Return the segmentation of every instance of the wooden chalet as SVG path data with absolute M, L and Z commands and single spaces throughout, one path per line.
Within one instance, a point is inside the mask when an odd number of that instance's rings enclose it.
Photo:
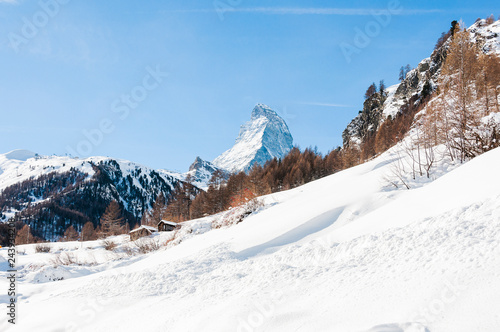
M 129 233 L 131 242 L 132 241 L 134 241 L 138 239 L 143 237 L 152 235 L 153 233 L 157 232 L 157 229 L 153 227 L 143 225 L 133 230 Z
M 173 231 L 173 230 L 181 228 L 179 227 L 181 226 L 177 223 L 170 221 L 165 220 L 161 220 L 158 224 L 158 231 L 161 232 Z

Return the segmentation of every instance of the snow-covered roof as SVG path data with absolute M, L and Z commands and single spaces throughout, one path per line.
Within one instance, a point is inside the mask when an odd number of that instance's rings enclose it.
M 170 221 L 165 220 L 161 220 L 160 223 L 164 223 L 171 226 L 175 226 L 174 227 L 178 225 L 177 223 Z
M 132 230 L 130 233 L 138 231 L 142 229 L 146 229 L 150 231 L 151 232 L 157 232 L 157 229 L 154 227 L 143 225 L 142 225 L 136 229 Z

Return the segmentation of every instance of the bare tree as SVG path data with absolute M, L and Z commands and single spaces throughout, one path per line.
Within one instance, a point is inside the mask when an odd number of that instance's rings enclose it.
M 75 229 L 71 224 L 66 230 L 62 239 L 64 241 L 74 241 L 78 240 L 79 236 L 78 232 Z
M 408 190 L 411 188 L 407 179 L 406 178 L 406 170 L 404 158 L 401 154 L 399 150 L 397 150 L 397 157 L 395 161 L 390 168 L 390 172 L 385 178 L 386 181 L 395 187 L 399 188 L 400 183 Z
M 365 93 L 365 99 L 367 99 L 369 98 L 377 92 L 377 88 L 375 84 L 376 83 L 372 83 L 368 88 L 366 92 Z
M 16 245 L 33 243 L 34 242 L 34 238 L 31 232 L 30 226 L 28 225 L 24 225 L 21 229 L 17 231 L 16 237 L 15 241 Z
M 111 201 L 102 217 L 101 216 L 100 223 L 101 230 L 100 233 L 101 237 L 106 237 L 112 235 L 117 235 L 125 231 L 125 221 L 122 215 L 122 211 L 118 203 L 115 200 Z
M 93 225 L 92 222 L 88 222 L 84 224 L 84 225 L 81 232 L 81 240 L 83 241 L 87 241 L 96 240 L 97 238 L 95 230 Z
M 449 53 L 443 67 L 441 85 L 446 95 L 443 99 L 447 110 L 445 114 L 450 125 L 450 143 L 453 148 L 457 150 L 460 162 L 464 162 L 467 159 L 474 156 L 471 152 L 474 139 L 471 135 L 473 128 L 478 126 L 478 118 L 473 105 L 476 96 L 474 89 L 478 71 L 478 51 L 475 45 L 470 42 L 469 32 L 462 30 L 455 33 L 449 49 Z
M 166 207 L 166 201 L 165 196 L 161 192 L 157 197 L 155 201 L 151 210 L 152 211 L 146 211 L 143 216 L 141 220 L 141 224 L 156 227 L 163 217 L 165 213 Z

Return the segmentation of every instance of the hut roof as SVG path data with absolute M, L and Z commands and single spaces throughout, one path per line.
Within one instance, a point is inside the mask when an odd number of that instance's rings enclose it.
M 178 224 L 174 222 L 165 220 L 161 220 L 159 223 L 159 224 L 163 223 L 171 226 L 176 227 Z
M 157 229 L 153 227 L 144 225 L 142 225 L 136 229 L 133 230 L 129 233 L 140 231 L 141 229 L 145 229 L 151 232 L 151 233 L 156 232 L 157 232 Z

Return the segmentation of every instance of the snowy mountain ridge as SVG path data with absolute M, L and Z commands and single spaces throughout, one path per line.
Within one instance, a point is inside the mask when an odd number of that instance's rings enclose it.
M 202 159 L 198 155 L 190 166 L 188 171 L 184 173 L 173 172 L 166 170 L 160 170 L 160 172 L 173 176 L 183 181 L 187 181 L 189 182 L 198 188 L 206 191 L 208 188 L 208 184 L 213 174 L 217 171 L 221 171 L 223 174 L 228 175 L 227 172 L 217 167 L 210 162 Z
M 269 331 L 410 332 L 473 332 L 498 331 L 500 323 L 497 313 L 500 306 L 498 276 L 500 265 L 500 187 L 492 184 L 499 183 L 500 175 L 496 170 L 500 157 L 500 149 L 492 150 L 463 165 L 442 159 L 435 167 L 444 172 L 440 177 L 412 190 L 393 189 L 384 179 L 400 161 L 403 144 L 368 162 L 296 188 L 263 197 L 265 206 L 234 226 L 215 229 L 210 225 L 222 216 L 211 216 L 186 222 L 178 233 L 161 233 L 154 236 L 157 241 L 169 241 L 167 247 L 145 255 L 126 256 L 126 248 L 135 248 L 126 235 L 112 238 L 119 246 L 113 257 L 99 241 L 85 242 L 82 250 L 77 242 L 59 243 L 50 254 L 36 254 L 34 245 L 18 246 L 26 255 L 19 255 L 19 284 L 24 291 L 18 302 L 28 319 L 20 320 L 19 328 L 23 331 L 64 329 L 70 321 L 82 331 L 105 331 L 119 326 L 129 330 L 163 331 L 166 324 L 174 331 L 251 331 L 252 327 Z M 89 319 L 76 308 L 96 300 L 106 304 Z M 82 263 L 56 266 L 50 260 L 63 252 Z M 6 266 L 7 249 L 0 249 L 0 267 Z M 149 319 L 137 319 L 137 314 Z
M 239 134 L 233 147 L 222 154 L 213 160 L 212 164 L 219 168 L 232 172 L 249 171 L 254 164 L 262 165 L 267 161 L 273 158 L 283 158 L 290 150 L 293 146 L 293 139 L 288 127 L 284 120 L 273 110 L 269 106 L 262 104 L 257 104 L 252 112 L 250 121 L 241 126 Z
M 344 145 L 354 144 L 358 145 L 364 141 L 370 132 L 375 132 L 388 117 L 394 118 L 406 104 L 407 106 L 410 101 L 415 102 L 424 98 L 424 92 L 425 88 L 430 89 L 426 93 L 436 90 L 442 67 L 446 58 L 451 37 L 447 41 L 433 52 L 430 57 L 424 59 L 413 69 L 409 71 L 401 82 L 391 86 L 386 89 L 387 96 L 383 100 L 383 104 L 373 106 L 370 98 L 366 101 L 362 111 L 349 123 L 343 134 Z M 481 19 L 476 22 L 467 29 L 470 35 L 471 42 L 475 43 L 484 54 L 495 54 L 500 56 L 500 19 L 488 25 L 485 20 Z
M 500 55 L 500 19 L 488 25 L 483 18 L 475 23 L 467 29 L 470 33 L 471 41 L 479 45 L 482 50 L 485 54 L 495 54 Z
M 96 224 L 108 203 L 115 199 L 123 208 L 125 218 L 131 227 L 139 222 L 144 212 L 150 209 L 159 194 L 163 193 L 164 197 L 168 197 L 178 183 L 182 183 L 183 180 L 170 173 L 160 170 L 154 170 L 142 165 L 125 160 L 104 157 L 74 158 L 67 156 L 43 156 L 24 150 L 16 150 L 0 155 L 0 222 L 16 215 L 22 220 L 28 223 L 39 236 L 55 240 L 70 224 L 79 230 L 84 222 L 91 221 Z
M 66 156 L 43 156 L 27 150 L 14 150 L 4 154 L 0 154 L 0 191 L 13 184 L 39 176 L 53 172 L 63 173 L 68 171 L 72 168 L 76 168 L 83 172 L 88 174 L 89 177 L 93 176 L 95 172 L 91 165 L 109 161 L 116 161 L 121 171 L 125 177 L 135 172 L 143 173 L 148 173 L 154 170 L 145 166 L 126 160 L 100 156 L 94 156 L 83 159 Z M 173 179 L 165 174 L 165 179 L 169 181 Z
M 110 331 L 115 330 L 138 331 L 287 331 L 391 332 L 500 332 L 500 180 L 500 148 L 493 149 L 463 163 L 449 156 L 444 145 L 433 148 L 432 174 L 414 175 L 410 169 L 427 152 L 411 145 L 418 128 L 413 128 L 402 141 L 363 163 L 292 189 L 260 197 L 262 206 L 242 219 L 228 223 L 241 206 L 214 215 L 183 222 L 179 231 L 157 233 L 134 243 L 127 235 L 107 238 L 118 246 L 112 251 L 106 250 L 103 241 L 49 243 L 50 252 L 39 253 L 35 244 L 17 246 L 17 285 L 21 291 L 16 303 L 22 311 L 16 331 Z M 270 145 L 265 136 L 282 135 L 282 145 L 273 147 L 276 153 L 286 149 L 286 131 L 268 106 L 258 104 L 250 122 L 243 126 L 234 147 L 218 158 L 232 169 L 244 163 L 255 161 L 262 147 Z M 361 116 L 353 124 L 353 137 L 388 116 L 399 112 L 405 98 L 418 97 L 426 83 L 432 84 L 440 68 L 442 54 L 436 53 L 410 72 L 402 83 L 389 88 L 386 102 L 367 106 L 379 117 Z M 101 174 L 109 193 L 123 185 L 136 182 L 144 188 L 158 176 L 142 177 L 144 171 L 122 161 L 94 159 L 77 167 L 89 171 L 86 182 Z M 66 168 L 66 162 L 55 165 L 56 157 L 40 157 L 25 151 L 15 151 L 0 156 L 0 182 L 4 171 L 24 179 L 32 171 L 51 172 L 50 167 Z M 217 167 L 197 157 L 189 172 L 204 177 Z M 9 249 L 0 248 L 0 278 L 7 279 Z M 139 252 L 140 242 L 161 244 L 151 252 Z M 483 45 L 494 51 L 497 37 L 493 31 Z M 8 330 L 6 319 L 0 321 L 0 330 Z M 500 113 L 494 112 L 487 117 L 500 120 Z M 406 188 L 396 182 L 402 179 L 410 185 Z M 492 29 L 498 25 L 483 27 L 479 23 L 477 28 Z M 265 133 L 269 122 L 275 127 Z M 168 171 L 157 171 L 168 177 Z
M 56 239 L 71 223 L 78 231 L 85 221 L 91 221 L 96 225 L 104 203 L 115 199 L 123 207 L 128 223 L 132 226 L 139 221 L 144 212 L 151 208 L 156 197 L 161 193 L 167 198 L 177 184 L 187 180 L 199 189 L 206 190 L 210 179 L 215 171 L 219 170 L 227 176 L 230 172 L 248 171 L 256 163 L 262 165 L 271 158 L 283 158 L 292 147 L 293 139 L 285 122 L 279 115 L 266 105 L 259 104 L 253 109 L 251 120 L 242 126 L 235 145 L 211 163 L 198 157 L 186 173 L 178 173 L 165 170 L 156 170 L 125 160 L 97 156 L 81 159 L 68 156 L 41 156 L 28 150 L 16 150 L 0 155 L 0 200 L 2 204 L 0 211 L 0 220 L 5 221 L 9 218 L 15 216 L 26 222 L 42 237 Z M 71 206 L 69 215 L 59 215 L 55 210 L 65 209 Z M 94 198 L 100 201 L 93 207 L 87 203 Z M 36 208 L 26 209 L 31 206 Z

